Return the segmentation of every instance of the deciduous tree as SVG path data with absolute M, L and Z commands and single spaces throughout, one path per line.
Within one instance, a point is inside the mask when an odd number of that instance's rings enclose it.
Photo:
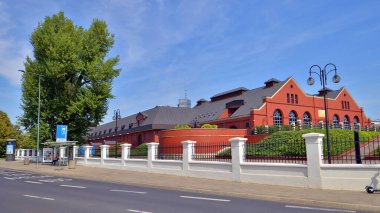
M 55 138 L 56 124 L 67 124 L 69 128 L 68 139 L 80 141 L 87 132 L 90 126 L 97 125 L 105 115 L 108 108 L 108 100 L 112 98 L 111 89 L 113 79 L 119 75 L 120 69 L 116 68 L 119 57 L 106 57 L 114 43 L 114 36 L 108 31 L 106 23 L 95 18 L 88 30 L 76 25 L 61 12 L 50 17 L 46 17 L 31 34 L 30 41 L 33 47 L 33 57 L 26 57 L 25 72 L 22 79 L 22 108 L 24 112 L 19 122 L 28 130 L 35 130 L 37 124 L 38 94 L 38 77 L 41 76 L 41 126 L 46 128 L 41 128 L 42 135 L 49 133 L 49 138 L 42 137 L 41 141 Z

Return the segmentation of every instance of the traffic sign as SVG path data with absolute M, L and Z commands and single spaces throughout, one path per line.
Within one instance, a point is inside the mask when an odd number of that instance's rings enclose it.
M 67 141 L 67 137 L 68 127 L 67 125 L 57 125 L 56 138 L 56 142 L 63 142 Z

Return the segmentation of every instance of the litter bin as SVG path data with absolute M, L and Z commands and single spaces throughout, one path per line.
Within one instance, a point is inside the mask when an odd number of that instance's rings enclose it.
M 30 163 L 30 159 L 28 158 L 24 158 L 24 165 L 29 165 Z
M 69 160 L 68 163 L 68 168 L 71 169 L 75 169 L 76 167 L 76 159 L 74 160 Z

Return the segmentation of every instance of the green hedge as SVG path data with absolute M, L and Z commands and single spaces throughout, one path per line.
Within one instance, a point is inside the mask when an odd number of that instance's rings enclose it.
M 380 148 L 378 148 L 374 151 L 373 156 L 379 157 L 380 155 Z
M 133 149 L 131 149 L 131 151 L 130 155 L 133 156 L 147 156 L 148 154 L 148 147 L 146 143 L 144 143 L 140 145 Z
M 303 134 L 311 133 L 312 132 L 325 134 L 325 130 L 321 129 L 305 129 L 307 130 L 293 131 L 284 131 L 276 132 L 267 138 L 256 144 L 246 144 L 246 155 L 249 156 L 306 156 L 305 149 L 304 139 L 302 137 Z M 330 131 L 330 149 L 331 155 L 338 155 L 353 148 L 354 148 L 354 132 L 350 130 L 332 129 Z M 380 132 L 367 132 L 362 131 L 359 132 L 360 144 L 380 135 Z M 327 143 L 324 137 L 323 149 L 324 155 L 327 155 Z M 231 156 L 231 150 L 226 150 L 219 156 Z
M 213 124 L 204 124 L 200 127 L 203 128 L 210 129 L 214 129 L 218 128 L 218 126 Z
M 188 125 L 177 125 L 176 124 L 175 129 L 190 129 L 192 128 Z

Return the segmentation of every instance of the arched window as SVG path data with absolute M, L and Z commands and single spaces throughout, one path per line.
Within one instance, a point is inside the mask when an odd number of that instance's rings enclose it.
M 335 128 L 339 128 L 339 119 L 337 115 L 335 114 L 333 117 L 333 127 Z
M 282 124 L 282 119 L 283 121 L 282 114 L 280 111 L 280 109 L 279 111 L 278 109 L 274 111 L 273 116 L 273 121 L 274 125 L 281 126 Z
M 303 125 L 306 126 L 310 127 L 311 121 L 311 117 L 309 113 L 307 112 L 306 111 L 303 115 Z
M 346 129 L 350 129 L 350 123 L 349 118 L 346 114 L 344 117 L 344 128 Z
M 292 110 L 289 114 L 289 125 L 293 124 L 292 123 L 296 124 L 297 118 L 297 116 L 295 112 L 293 111 Z
M 359 119 L 356 115 L 353 120 L 355 129 L 358 129 L 359 127 Z

